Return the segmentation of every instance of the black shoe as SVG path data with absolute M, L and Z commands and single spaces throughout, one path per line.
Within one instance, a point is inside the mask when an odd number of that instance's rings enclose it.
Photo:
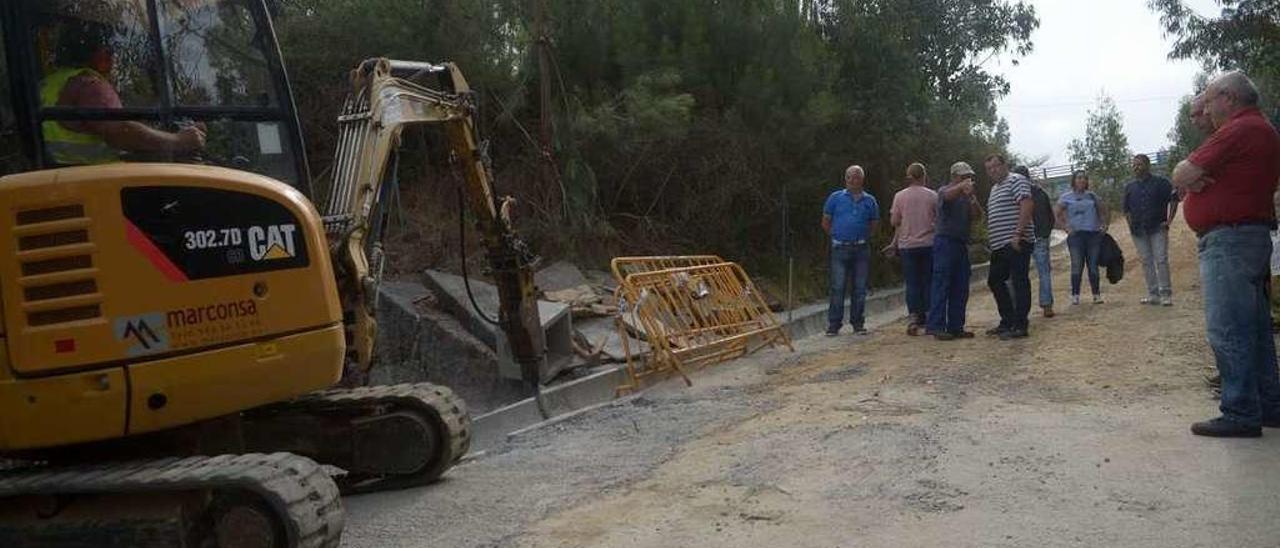
M 1000 340 L 1009 340 L 1028 337 L 1028 333 L 1026 329 L 1022 328 L 1012 328 L 999 334 L 998 336 Z
M 835 330 L 829 329 L 825 332 L 825 336 L 830 337 L 834 337 L 838 335 L 838 329 Z
M 975 335 L 973 332 L 960 330 L 962 331 L 949 332 L 957 339 L 971 339 L 975 337 Z
M 999 325 L 995 327 L 987 330 L 986 329 L 985 334 L 989 336 L 998 336 L 1003 333 L 1009 330 L 1009 328 L 1003 325 Z
M 954 334 L 947 332 L 934 332 L 931 333 L 936 340 L 941 341 L 951 341 L 957 338 Z
M 1263 418 L 1261 423 L 1263 427 L 1268 428 L 1280 428 L 1280 417 L 1275 417 L 1273 418 Z
M 864 327 L 859 326 L 853 328 L 853 334 L 861 336 L 862 335 L 868 335 L 869 331 Z
M 1256 438 L 1263 434 L 1260 426 L 1249 427 L 1221 417 L 1206 421 L 1194 423 L 1191 427 L 1191 433 L 1201 436 L 1229 438 Z

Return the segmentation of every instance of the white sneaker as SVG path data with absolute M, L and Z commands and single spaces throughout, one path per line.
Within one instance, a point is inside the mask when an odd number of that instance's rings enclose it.
M 1078 294 L 1075 294 L 1071 295 L 1071 304 L 1074 305 L 1079 305 L 1080 303 L 1080 299 Z
M 1160 298 L 1159 305 L 1168 307 L 1173 305 L 1173 302 L 1171 296 L 1164 296 Z
M 1093 304 L 1103 304 L 1104 302 L 1103 297 L 1099 294 L 1094 294 L 1093 297 Z
M 1158 297 L 1154 296 L 1147 296 L 1140 299 L 1140 304 L 1151 305 L 1157 305 L 1160 301 Z

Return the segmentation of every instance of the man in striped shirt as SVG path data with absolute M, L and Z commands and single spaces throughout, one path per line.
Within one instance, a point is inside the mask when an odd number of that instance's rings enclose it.
M 992 154 L 985 159 L 985 168 L 994 185 L 989 195 L 987 211 L 988 229 L 988 246 L 991 252 L 988 285 L 996 301 L 1001 320 L 999 325 L 986 333 L 1004 340 L 1027 337 L 1028 333 L 1028 318 L 1031 306 L 1031 292 L 1029 276 L 1030 257 L 1036 239 L 1030 227 L 1034 204 L 1030 181 L 1022 175 L 1010 172 L 1006 159 L 1001 154 Z

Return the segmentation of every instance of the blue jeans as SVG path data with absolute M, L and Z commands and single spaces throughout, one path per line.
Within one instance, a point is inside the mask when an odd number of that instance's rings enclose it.
M 1277 370 L 1276 350 L 1271 330 L 1271 315 L 1266 290 L 1272 246 L 1268 228 L 1264 226 L 1221 227 L 1201 237 L 1198 244 L 1202 287 L 1208 339 L 1213 350 L 1222 385 L 1220 408 L 1225 418 L 1246 426 L 1258 426 L 1263 418 L 1280 418 L 1280 377 Z
M 958 333 L 963 331 L 966 321 L 966 310 L 969 294 L 971 270 L 967 244 L 960 240 L 944 236 L 936 236 L 933 245 L 931 303 L 926 328 L 931 332 L 938 333 L 943 332 Z
M 842 322 L 845 299 L 849 289 L 849 280 L 852 276 L 852 301 L 849 322 L 855 329 L 864 327 L 865 304 L 869 271 L 869 258 L 870 252 L 868 244 L 833 244 L 831 248 L 831 268 L 830 295 L 828 315 L 828 331 L 838 331 Z
M 988 277 L 988 285 L 996 302 L 1001 321 L 999 326 L 1012 329 L 1027 329 L 1029 325 L 1028 317 L 1031 304 L 1031 293 L 1029 275 L 1031 251 L 1030 246 L 1024 242 L 1020 251 L 1015 251 L 1011 245 L 992 252 Z
M 1052 274 L 1050 258 L 1050 241 L 1048 237 L 1043 238 L 1038 238 L 1033 249 L 1033 257 L 1038 274 L 1039 282 L 1039 305 L 1042 307 L 1052 306 L 1054 302 L 1052 288 Z
M 919 248 L 899 249 L 899 255 L 902 259 L 907 307 L 913 323 L 919 325 L 925 324 L 930 305 L 930 290 L 933 258 L 933 247 L 917 247 Z
M 1069 236 L 1067 241 L 1071 259 L 1071 295 L 1080 295 L 1082 279 L 1082 270 L 1087 266 L 1090 285 L 1094 295 L 1100 295 L 1100 279 L 1098 262 L 1102 239 L 1102 231 L 1073 231 Z

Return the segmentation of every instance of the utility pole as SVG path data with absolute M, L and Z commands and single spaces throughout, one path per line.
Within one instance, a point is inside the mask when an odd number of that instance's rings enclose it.
M 562 218 L 568 218 L 568 209 L 567 197 L 559 178 L 553 154 L 552 114 L 551 99 L 551 85 L 550 40 L 547 28 L 547 9 L 546 0 L 531 0 L 533 4 L 534 18 L 534 35 L 537 50 L 539 77 L 540 128 L 539 132 L 540 160 L 543 182 L 547 185 L 553 185 L 560 189 Z

